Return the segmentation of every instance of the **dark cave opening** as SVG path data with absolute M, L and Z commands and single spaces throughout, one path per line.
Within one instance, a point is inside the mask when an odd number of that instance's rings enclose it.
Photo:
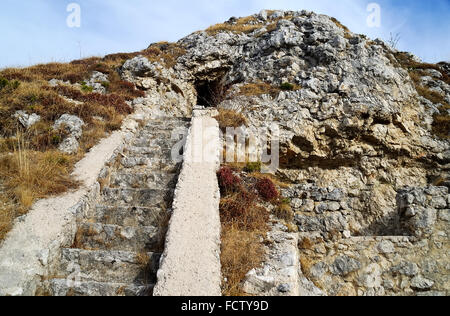
M 208 107 L 216 107 L 225 99 L 226 89 L 223 84 L 221 78 L 220 79 L 210 81 L 206 80 L 200 80 L 195 83 L 195 88 L 197 92 L 197 105 Z

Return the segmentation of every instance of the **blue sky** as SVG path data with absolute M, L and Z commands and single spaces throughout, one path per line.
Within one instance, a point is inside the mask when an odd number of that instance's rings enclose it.
M 164 40 L 175 41 L 195 31 L 226 20 L 232 16 L 246 16 L 258 12 L 262 9 L 285 9 L 298 10 L 305 9 L 334 16 L 354 32 L 365 34 L 372 38 L 388 39 L 391 33 L 401 33 L 399 49 L 413 52 L 427 62 L 450 61 L 450 0 L 374 0 L 370 1 L 358 0 L 202 0 L 166 0 L 162 1 L 148 0 L 2 0 L 0 14 L 0 68 L 12 66 L 24 66 L 37 63 L 54 61 L 63 62 L 84 57 L 104 55 L 110 53 L 134 51 L 146 48 L 150 43 Z M 81 28 L 69 28 L 66 23 L 67 16 L 66 7 L 73 2 L 81 6 Z M 366 22 L 368 16 L 367 5 L 373 1 L 381 6 L 381 28 L 370 28 Z

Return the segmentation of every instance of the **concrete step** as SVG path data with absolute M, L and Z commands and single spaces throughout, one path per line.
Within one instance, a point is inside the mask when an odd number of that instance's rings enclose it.
M 158 228 L 153 226 L 133 227 L 113 225 L 109 225 L 101 223 L 82 223 L 79 228 L 73 248 L 76 248 L 90 250 L 101 250 L 139 252 L 151 252 L 158 248 L 161 242 Z
M 157 154 L 161 154 L 164 150 L 168 150 L 171 148 L 167 146 L 165 147 L 157 146 L 141 147 L 137 147 L 131 146 L 133 147 L 125 148 L 124 153 L 124 155 L 129 156 L 138 156 L 136 155 L 142 156 L 151 155 L 156 153 Z
M 149 170 L 155 170 L 155 171 L 169 167 L 175 166 L 179 163 L 173 160 L 179 157 L 172 157 L 172 151 L 168 151 L 157 154 L 153 153 L 148 155 L 131 155 L 129 156 L 125 155 L 120 157 L 120 168 L 124 169 L 128 169 L 136 167 L 144 167 Z
M 182 140 L 182 136 L 172 139 L 172 134 L 168 132 L 157 135 L 147 132 L 137 136 L 132 142 L 131 145 L 133 147 L 155 147 L 166 148 L 170 148 Z
M 154 284 L 144 286 L 140 285 L 115 283 L 97 282 L 92 281 L 82 282 L 76 282 L 71 284 L 65 279 L 53 279 L 50 285 L 53 296 L 104 296 L 108 297 L 117 296 L 151 296 L 154 286 Z
M 176 173 L 158 172 L 158 171 L 150 173 L 141 173 L 139 172 L 135 173 L 129 170 L 125 171 L 121 171 L 112 173 L 110 180 L 110 186 L 114 188 L 133 188 L 150 189 L 173 188 L 175 187 L 178 177 Z
M 160 205 L 160 203 L 170 200 L 173 194 L 173 189 L 140 189 L 108 188 L 104 188 L 102 192 L 101 200 L 100 204 L 103 204 L 111 206 L 124 206 L 147 207 L 154 207 Z
M 127 227 L 158 226 L 164 217 L 166 210 L 162 207 L 153 207 L 149 208 L 143 207 L 129 207 L 111 206 L 97 205 L 95 208 L 95 213 L 90 217 L 96 222 L 111 225 L 125 226 Z
M 145 285 L 150 283 L 154 283 L 161 255 L 149 252 L 140 253 L 119 251 L 93 251 L 78 249 L 62 249 L 62 258 L 60 266 L 61 275 L 68 277 L 76 272 L 81 281 L 107 282 L 122 283 L 140 285 Z
M 145 130 L 153 130 L 157 129 L 166 130 L 172 130 L 173 128 L 184 127 L 189 127 L 190 123 L 190 119 L 180 119 L 167 118 L 159 120 L 154 120 L 147 123 L 144 127 Z

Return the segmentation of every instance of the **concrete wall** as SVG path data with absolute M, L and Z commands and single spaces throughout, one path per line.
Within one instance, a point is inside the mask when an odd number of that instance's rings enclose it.
M 184 162 L 177 186 L 173 206 L 173 212 L 168 231 L 165 250 L 161 262 L 161 267 L 158 273 L 158 281 L 154 291 L 154 296 L 221 296 L 220 234 L 220 222 L 219 211 L 220 193 L 216 173 L 220 165 L 221 143 L 218 122 L 211 117 L 217 114 L 215 110 L 195 110 L 185 148 Z

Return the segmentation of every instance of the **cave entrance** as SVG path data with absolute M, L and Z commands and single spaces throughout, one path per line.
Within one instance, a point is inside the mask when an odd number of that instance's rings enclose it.
M 204 80 L 197 81 L 195 84 L 195 88 L 197 93 L 197 105 L 208 107 L 217 107 L 225 98 L 226 89 L 221 79 L 213 80 L 212 81 Z

